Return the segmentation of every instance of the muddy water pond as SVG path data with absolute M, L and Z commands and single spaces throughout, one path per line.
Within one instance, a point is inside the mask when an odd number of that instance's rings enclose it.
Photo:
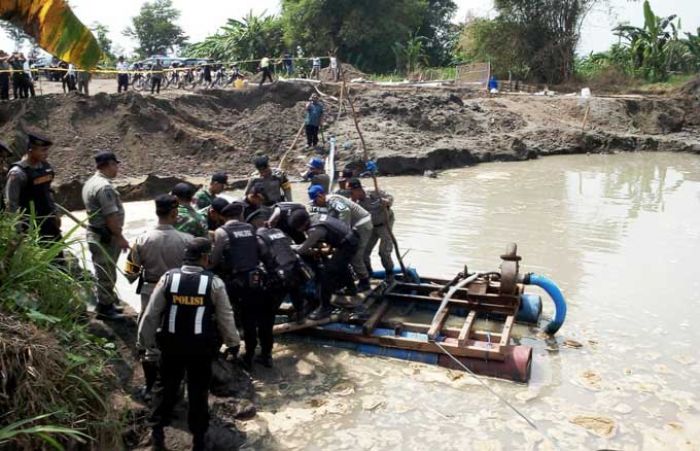
M 487 384 L 537 425 L 535 429 L 466 373 L 285 340 L 276 347 L 276 369 L 256 372 L 260 401 L 259 416 L 238 426 L 250 433 L 250 448 L 291 449 L 700 449 L 700 283 L 700 158 L 690 154 L 640 153 L 635 154 L 559 156 L 518 163 L 495 163 L 444 172 L 438 178 L 402 177 L 380 179 L 381 186 L 396 196 L 396 234 L 409 263 L 422 274 L 450 277 L 468 264 L 470 269 L 496 270 L 507 242 L 518 242 L 522 270 L 545 274 L 559 283 L 569 303 L 568 319 L 555 339 L 545 340 L 535 330 L 520 326 L 513 333 L 520 342 L 534 347 L 532 378 L 528 386 L 487 379 Z M 152 202 L 127 204 L 130 238 L 152 225 Z M 122 282 L 119 287 L 122 296 L 137 305 L 132 286 Z M 545 297 L 545 317 L 552 315 L 551 305 Z M 300 200 L 304 194 L 301 184 L 294 190 Z

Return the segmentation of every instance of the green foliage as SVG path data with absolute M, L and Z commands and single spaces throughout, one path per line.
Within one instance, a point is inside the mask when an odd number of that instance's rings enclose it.
M 103 53 L 103 58 L 100 62 L 100 64 L 110 65 L 110 66 L 115 64 L 116 58 L 112 50 L 113 41 L 108 36 L 109 32 L 109 28 L 105 25 L 95 21 L 91 30 L 94 34 L 97 40 L 99 46 Z
M 396 58 L 396 67 L 400 70 L 404 70 L 406 74 L 412 74 L 419 66 L 426 65 L 428 61 L 426 52 L 424 46 L 427 40 L 424 36 L 411 35 L 405 42 L 396 42 L 392 47 L 392 49 Z
M 142 57 L 147 57 L 158 54 L 164 54 L 186 43 L 187 37 L 182 29 L 175 23 L 180 15 L 180 11 L 173 7 L 172 0 L 155 0 L 144 2 L 138 15 L 132 18 L 132 26 L 126 28 L 122 33 L 126 36 L 136 39 L 139 44 L 135 51 Z
M 24 233 L 20 232 L 21 215 L 4 213 L 0 219 L 0 372 L 7 384 L 0 385 L 0 423 L 9 425 L 0 429 L 0 447 L 9 441 L 20 448 L 37 449 L 42 442 L 58 449 L 90 437 L 103 449 L 113 449 L 119 441 L 121 425 L 114 410 L 102 397 L 113 389 L 114 378 L 106 369 L 107 363 L 115 354 L 106 348 L 106 341 L 87 332 L 85 307 L 93 288 L 92 279 L 68 255 L 69 248 L 76 242 L 70 238 L 75 229 L 59 242 L 44 242 L 40 236 L 34 219 L 29 221 L 29 229 Z M 46 413 L 52 413 L 51 424 L 42 423 Z
M 215 34 L 207 37 L 204 41 L 190 45 L 187 50 L 187 54 L 192 57 L 207 57 L 223 61 L 233 61 L 259 59 L 264 56 L 280 56 L 283 52 L 283 30 L 281 18 L 268 16 L 264 13 L 259 16 L 254 15 L 251 10 L 242 20 L 229 19 L 226 24 Z
M 453 25 L 451 21 L 457 9 L 456 3 L 452 0 L 428 0 L 428 5 L 423 17 L 423 21 L 416 34 L 425 38 L 423 48 L 426 58 L 426 64 L 433 66 L 449 65 L 452 61 L 452 50 L 459 34 L 459 28 Z
M 678 40 L 678 30 L 679 24 L 674 24 L 675 15 L 664 17 L 659 17 L 654 14 L 647 0 L 643 5 L 645 22 L 642 28 L 629 25 L 619 25 L 614 30 L 616 35 L 627 41 L 629 48 L 629 60 L 628 65 L 640 75 L 648 81 L 664 81 L 668 76 L 674 54 L 673 49 L 677 48 L 671 43 Z
M 422 26 L 429 3 L 427 0 L 337 0 L 332 2 L 325 0 L 282 0 L 282 15 L 284 22 L 285 36 L 289 44 L 301 46 L 307 55 L 324 55 L 336 52 L 340 60 L 351 63 L 366 71 L 383 72 L 392 70 L 395 60 L 392 48 L 393 43 L 405 41 L 405 37 Z

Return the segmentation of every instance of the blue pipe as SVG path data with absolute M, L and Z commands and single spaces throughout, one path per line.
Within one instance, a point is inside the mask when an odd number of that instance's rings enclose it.
M 516 322 L 523 323 L 534 324 L 538 324 L 542 309 L 542 301 L 540 296 L 532 293 L 523 293 L 520 297 L 520 306 L 516 318 Z
M 553 301 L 555 306 L 555 313 L 553 318 L 546 326 L 544 330 L 548 335 L 554 335 L 561 327 L 565 320 L 567 308 L 565 299 L 560 289 L 553 281 L 546 277 L 532 273 L 529 273 L 524 276 L 523 283 L 527 285 L 534 285 L 543 289 Z

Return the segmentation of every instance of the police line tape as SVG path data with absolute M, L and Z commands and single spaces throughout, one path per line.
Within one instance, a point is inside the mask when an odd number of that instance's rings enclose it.
M 236 65 L 245 63 L 258 62 L 263 61 L 260 59 L 246 60 L 230 62 L 217 62 L 177 68 L 164 68 L 160 71 L 155 71 L 151 69 L 137 70 L 131 70 L 121 71 L 116 69 L 100 69 L 84 70 L 75 68 L 73 69 L 54 67 L 38 68 L 30 68 L 30 72 L 70 72 L 68 71 L 80 72 L 114 74 L 147 74 L 171 72 L 182 72 L 213 65 Z M 26 73 L 26 70 L 14 69 L 8 69 L 4 70 L 0 70 L 0 73 Z M 307 61 L 317 59 L 304 57 L 300 58 L 287 58 L 292 61 L 303 60 Z M 283 64 L 283 60 L 271 62 L 272 65 Z M 330 60 L 330 57 L 316 57 L 320 60 Z

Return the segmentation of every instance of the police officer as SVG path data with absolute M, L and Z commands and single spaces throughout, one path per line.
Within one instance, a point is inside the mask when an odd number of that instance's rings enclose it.
M 213 242 L 213 232 L 225 223 L 225 221 L 221 213 L 225 207 L 230 203 L 222 197 L 215 197 L 213 200 L 211 205 L 200 210 L 199 213 L 206 217 L 208 230 L 211 238 Z
M 394 264 L 392 258 L 393 245 L 392 236 L 392 231 L 394 220 L 394 214 L 390 207 L 393 205 L 393 196 L 383 191 L 365 191 L 359 179 L 355 178 L 349 181 L 348 185 L 351 191 L 351 199 L 361 206 L 371 214 L 373 229 L 371 235 L 365 248 L 364 255 L 365 265 L 371 273 L 371 255 L 374 248 L 379 241 L 379 255 L 386 274 L 385 278 L 388 284 L 393 282 L 393 274 Z
M 322 186 L 325 192 L 329 192 L 330 178 L 325 171 L 325 162 L 319 157 L 313 157 L 307 165 L 308 169 L 307 173 L 303 175 L 302 179 L 310 181 L 310 186 L 317 185 Z
M 274 207 L 271 216 L 267 222 L 268 226 L 278 228 L 291 237 L 295 244 L 302 244 L 306 238 L 305 234 L 292 227 L 290 223 L 290 216 L 295 211 L 301 210 L 306 211 L 306 208 L 303 204 L 291 202 L 279 202 Z
M 258 182 L 253 185 L 242 201 L 244 205 L 244 210 L 243 217 L 247 218 L 254 212 L 268 204 L 267 199 L 265 193 L 265 189 L 262 183 Z
M 193 208 L 192 203 L 192 199 L 195 191 L 193 185 L 182 182 L 175 185 L 170 193 L 177 197 L 179 203 L 178 210 L 178 216 L 175 228 L 180 231 L 191 235 L 195 237 L 208 237 L 208 232 L 207 223 L 205 217 Z
M 360 291 L 365 291 L 370 289 L 369 278 L 369 271 L 365 264 L 364 255 L 366 246 L 371 236 L 373 228 L 370 214 L 363 208 L 349 199 L 339 195 L 333 194 L 326 194 L 322 187 L 316 185 L 310 187 L 308 191 L 309 197 L 314 206 L 328 209 L 328 215 L 339 219 L 357 232 L 359 240 L 356 253 L 352 259 L 352 266 L 359 279 L 357 289 Z
M 223 172 L 217 172 L 212 175 L 209 186 L 208 188 L 203 187 L 198 190 L 194 196 L 195 207 L 200 210 L 207 207 L 212 204 L 212 201 L 225 189 L 228 182 L 228 176 Z
M 354 173 L 352 169 L 346 168 L 342 170 L 341 177 L 338 178 L 338 189 L 333 193 L 348 198 L 350 198 L 351 191 L 347 185 L 349 181 L 353 176 Z
M 155 352 L 160 351 L 160 377 L 155 395 L 154 406 L 150 419 L 153 428 L 152 437 L 154 449 L 164 449 L 164 428 L 167 424 L 177 401 L 181 382 L 186 372 L 188 400 L 188 426 L 193 435 L 193 450 L 205 450 L 205 437 L 209 424 L 208 395 L 212 372 L 212 362 L 223 342 L 227 347 L 227 353 L 235 357 L 238 352 L 240 341 L 223 281 L 211 272 L 204 269 L 209 265 L 210 241 L 204 238 L 194 238 L 187 244 L 182 267 L 178 269 L 171 269 L 162 276 L 155 288 L 139 326 L 139 343 L 146 349 Z
M 141 298 L 141 304 L 140 317 L 144 313 L 154 288 L 162 276 L 170 269 L 179 268 L 182 264 L 187 244 L 192 240 L 192 236 L 176 230 L 174 226 L 177 219 L 178 204 L 177 197 L 170 195 L 161 195 L 156 198 L 155 202 L 158 225 L 152 230 L 138 237 L 133 245 L 127 258 L 125 272 L 127 279 L 132 283 L 138 279 L 137 293 Z M 147 353 L 141 357 L 145 380 L 145 386 L 142 393 L 145 399 L 150 398 L 150 393 L 157 376 L 157 367 L 158 355 Z
M 51 190 L 51 185 L 55 175 L 52 167 L 47 161 L 49 150 L 52 144 L 50 140 L 35 133 L 27 133 L 26 153 L 20 161 L 13 163 L 10 168 L 5 189 L 5 207 L 8 212 L 21 212 L 28 216 L 33 209 L 41 236 L 48 240 L 54 241 L 61 239 L 60 220 Z M 28 221 L 24 221 L 22 226 L 25 231 L 28 226 Z
M 256 183 L 262 183 L 266 199 L 266 205 L 270 206 L 283 201 L 292 201 L 291 185 L 285 173 L 277 170 L 273 171 L 269 166 L 269 158 L 266 156 L 259 156 L 254 160 L 254 164 L 258 172 L 257 176 L 250 179 L 246 188 L 245 193 L 247 195 Z
M 358 233 L 352 229 L 344 222 L 328 215 L 314 215 L 310 217 L 307 211 L 297 210 L 291 214 L 290 223 L 298 232 L 307 232 L 307 239 L 300 245 L 293 246 L 297 253 L 303 257 L 317 255 L 318 251 L 316 247 L 323 242 L 332 247 L 332 254 L 329 260 L 324 266 L 323 273 L 318 275 L 320 279 L 320 293 L 321 305 L 309 315 L 310 319 L 315 320 L 327 317 L 333 311 L 330 303 L 332 292 L 344 286 L 355 288 L 349 266 L 353 256 L 357 251 L 359 240 Z
M 259 246 L 253 225 L 243 222 L 244 205 L 240 202 L 233 201 L 222 212 L 226 222 L 223 226 L 216 230 L 211 262 L 213 269 L 224 281 L 234 309 L 237 324 L 243 327 L 246 346 L 243 358 L 243 363 L 246 368 L 251 369 L 257 342 L 257 325 L 256 315 L 263 282 L 262 278 L 263 274 L 259 267 Z
M 123 234 L 124 218 L 124 209 L 118 192 L 110 182 L 118 175 L 119 161 L 113 152 L 100 152 L 95 157 L 97 172 L 86 181 L 82 190 L 82 197 L 88 216 L 89 223 L 87 237 L 98 284 L 97 294 L 98 304 L 95 310 L 99 317 L 105 319 L 121 319 L 120 311 L 116 306 L 119 300 L 114 290 L 116 279 L 116 265 L 120 252 L 129 250 L 129 244 Z

